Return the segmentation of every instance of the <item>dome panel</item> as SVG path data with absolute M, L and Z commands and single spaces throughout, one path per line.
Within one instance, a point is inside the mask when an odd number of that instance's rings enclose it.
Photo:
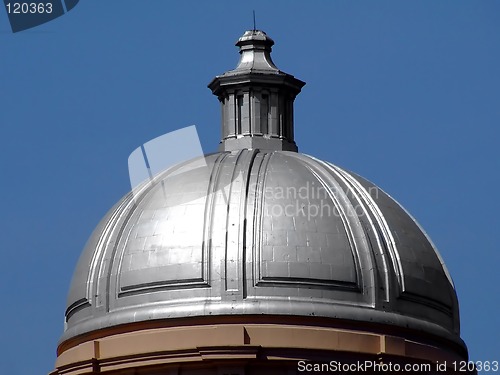
M 122 253 L 118 255 L 119 261 L 117 272 L 119 276 L 119 293 L 131 293 L 150 288 L 158 288 L 162 286 L 169 286 L 203 280 L 203 215 L 199 215 L 205 208 L 205 196 L 208 186 L 208 180 L 193 184 L 184 177 L 182 182 L 177 180 L 176 176 L 172 177 L 166 176 L 160 189 L 153 190 L 138 203 L 137 214 L 131 217 L 126 227 L 127 231 L 124 235 L 126 239 Z
M 451 326 L 454 331 L 459 332 L 458 303 L 452 280 L 446 267 L 438 251 L 423 230 L 411 215 L 391 197 L 377 186 L 356 174 L 350 173 L 349 178 L 356 181 L 369 194 L 371 199 L 375 202 L 382 226 L 387 227 L 386 240 L 386 247 L 392 254 L 391 258 L 398 284 L 397 293 L 397 299 L 415 302 L 416 304 L 399 303 L 398 308 L 407 315 L 426 314 L 426 310 L 420 311 L 422 305 L 432 306 L 432 311 L 439 311 L 440 314 L 433 313 L 432 319 L 447 323 L 452 322 Z
M 263 196 L 261 260 L 262 264 L 261 281 L 290 282 L 349 287 L 359 290 L 359 272 L 355 258 L 354 243 L 346 220 L 339 211 L 339 203 L 329 187 L 322 184 L 310 169 L 293 156 L 285 154 L 274 154 L 264 177 L 262 196 Z

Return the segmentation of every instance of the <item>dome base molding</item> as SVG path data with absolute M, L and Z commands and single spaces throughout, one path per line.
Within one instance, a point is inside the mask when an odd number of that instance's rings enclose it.
M 112 374 L 173 374 L 177 375 L 198 374 L 230 375 L 275 374 L 299 374 L 298 367 L 300 361 L 311 363 L 326 363 L 337 361 L 343 364 L 370 361 L 374 363 L 427 363 L 431 364 L 467 360 L 451 348 L 437 343 L 431 344 L 424 338 L 420 341 L 392 335 L 372 332 L 361 326 L 357 329 L 351 326 L 347 329 L 336 327 L 326 327 L 323 321 L 317 322 L 313 319 L 303 319 L 299 322 L 284 323 L 277 317 L 260 322 L 238 321 L 233 317 L 215 317 L 202 319 L 191 319 L 191 326 L 181 321 L 179 325 L 159 326 L 160 322 L 153 321 L 101 330 L 78 338 L 78 342 L 61 343 L 55 369 L 50 375 L 69 375 L 107 373 Z

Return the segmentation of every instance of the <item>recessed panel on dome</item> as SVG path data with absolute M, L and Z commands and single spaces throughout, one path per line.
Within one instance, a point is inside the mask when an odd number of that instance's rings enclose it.
M 339 209 L 339 203 L 335 194 L 330 187 L 326 186 L 309 170 L 299 160 L 282 154 L 271 154 L 266 173 L 262 178 L 261 189 L 256 191 L 256 196 L 261 198 L 262 211 L 260 221 L 260 246 L 259 259 L 257 265 L 259 278 L 256 285 L 263 286 L 267 283 L 288 285 L 295 283 L 302 285 L 338 287 L 359 290 L 359 273 L 355 257 L 357 257 L 348 220 Z
M 184 173 L 168 174 L 159 182 L 160 188 L 151 190 L 151 194 L 146 195 L 137 201 L 138 208 L 128 221 L 125 232 L 123 233 L 124 243 L 120 244 L 121 252 L 117 253 L 118 297 L 136 293 L 143 293 L 167 288 L 203 286 L 207 284 L 205 265 L 207 257 L 203 243 L 203 216 L 198 215 L 205 205 L 206 196 L 199 191 L 206 191 L 208 184 L 208 178 L 204 184 L 200 181 L 196 184 L 192 183 L 193 171 Z M 204 169 L 197 169 L 195 173 L 203 173 Z

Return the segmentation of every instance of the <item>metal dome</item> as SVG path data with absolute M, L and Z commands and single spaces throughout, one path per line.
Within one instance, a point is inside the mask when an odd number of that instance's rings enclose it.
M 295 152 L 244 150 L 218 153 L 206 156 L 207 166 L 193 169 L 194 161 L 169 169 L 135 195 L 128 194 L 108 213 L 93 233 L 81 257 L 71 285 L 66 314 L 67 325 L 63 341 L 83 333 L 126 323 L 191 316 L 258 314 L 317 316 L 384 324 L 421 331 L 460 342 L 457 298 L 449 275 L 438 253 L 420 227 L 400 205 L 379 188 L 362 178 L 331 164 Z
M 127 195 L 111 209 L 95 230 L 78 262 L 69 293 L 63 342 L 83 334 L 131 323 L 192 317 L 267 315 L 289 317 L 321 317 L 343 322 L 353 322 L 425 334 L 445 339 L 465 348 L 459 334 L 458 302 L 451 279 L 437 251 L 421 228 L 399 204 L 374 184 L 334 165 L 297 152 L 293 129 L 293 101 L 305 83 L 277 69 L 269 56 L 273 42 L 264 32 L 253 30 L 246 32 L 238 42 L 241 58 L 237 68 L 217 77 L 208 85 L 222 105 L 222 138 L 219 152 L 205 156 L 206 165 L 201 168 L 198 160 L 184 162 L 161 173 L 150 183 Z

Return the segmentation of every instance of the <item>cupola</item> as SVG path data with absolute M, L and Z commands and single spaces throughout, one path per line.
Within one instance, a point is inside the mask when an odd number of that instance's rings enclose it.
M 297 151 L 297 147 L 294 140 L 293 121 L 293 106 L 295 98 L 300 92 L 305 83 L 291 75 L 279 70 L 273 62 L 270 53 L 275 42 L 262 31 L 258 30 L 251 30 L 245 32 L 236 44 L 240 49 L 240 61 L 235 69 L 214 78 L 208 86 L 218 98 L 221 104 L 222 114 L 222 136 L 219 151 L 231 151 L 245 148 L 254 149 Z

